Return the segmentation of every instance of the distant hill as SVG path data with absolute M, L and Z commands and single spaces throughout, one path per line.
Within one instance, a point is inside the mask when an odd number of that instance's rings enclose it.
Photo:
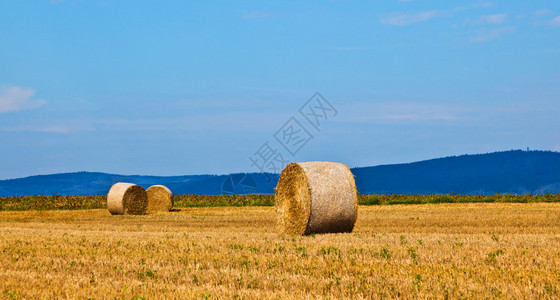
M 430 194 L 434 193 L 477 194 L 512 193 L 520 194 L 529 193 L 535 194 L 550 193 L 560 193 L 560 153 L 548 151 L 530 151 L 512 150 L 514 151 L 498 152 L 486 154 L 456 156 L 429 160 L 405 164 L 387 165 L 373 167 L 357 168 L 352 170 L 356 178 L 356 183 L 361 193 L 368 194 L 390 194 L 394 193 L 405 194 Z
M 128 182 L 137 184 L 147 188 L 152 185 L 160 184 L 166 186 L 172 190 L 174 194 L 205 194 L 209 195 L 226 194 L 272 193 L 278 179 L 278 175 L 265 173 L 218 175 L 159 176 L 122 175 L 88 172 L 79 172 L 48 175 L 31 176 L 25 178 L 0 181 L 0 196 L 47 195 L 104 195 L 115 182 Z
M 560 153 L 547 151 L 527 151 L 516 150 L 486 154 L 455 156 L 404 164 L 384 165 L 351 169 L 355 176 L 358 189 L 363 194 L 421 194 L 444 193 L 462 194 L 527 193 L 539 194 L 548 193 L 560 193 Z M 146 188 L 155 184 L 167 185 L 175 194 L 241 194 L 256 193 L 269 194 L 273 193 L 278 179 L 278 174 L 260 173 L 246 173 L 223 175 L 149 176 L 129 175 L 131 176 L 88 172 L 33 176 L 19 179 L 0 180 L 0 196 L 45 195 L 102 195 L 107 193 L 112 184 L 119 182 L 130 182 L 138 184 Z

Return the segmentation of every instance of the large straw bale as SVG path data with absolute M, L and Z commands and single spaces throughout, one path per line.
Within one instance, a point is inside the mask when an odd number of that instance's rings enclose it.
M 358 204 L 356 187 L 354 177 L 348 167 L 344 164 L 331 162 L 306 162 L 304 163 L 290 163 L 282 172 L 275 191 L 275 202 L 280 230 L 284 233 L 298 235 L 307 235 L 317 233 L 328 233 L 351 232 L 356 221 Z
M 146 191 L 148 199 L 147 213 L 168 212 L 172 209 L 173 205 L 173 195 L 171 191 L 165 186 L 161 185 L 156 185 L 149 187 Z
M 146 191 L 140 186 L 130 183 L 119 182 L 112 186 L 107 196 L 107 204 L 109 212 L 114 215 L 121 215 L 125 214 L 138 215 L 142 215 L 146 213 L 148 201 Z

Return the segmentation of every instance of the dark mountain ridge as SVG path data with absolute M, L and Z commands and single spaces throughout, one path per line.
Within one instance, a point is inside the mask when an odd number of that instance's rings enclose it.
M 439 193 L 462 194 L 480 194 L 511 193 L 522 194 L 529 193 L 536 194 L 560 192 L 560 153 L 549 151 L 529 151 L 513 150 L 511 151 L 472 155 L 453 156 L 405 164 L 389 165 L 352 169 L 361 193 L 391 194 L 396 192 L 400 194 L 426 194 Z
M 78 172 L 47 175 L 38 175 L 18 179 L 0 180 L 0 196 L 61 195 L 105 195 L 113 184 L 119 182 L 128 182 L 137 184 L 146 188 L 152 185 L 161 184 L 166 186 L 172 190 L 174 194 L 206 194 L 210 195 L 225 194 L 269 193 L 275 186 L 278 179 L 278 174 L 262 174 L 256 173 L 252 174 L 208 175 L 160 176 L 130 175 L 120 175 L 95 172 Z
M 353 168 L 357 186 L 361 194 L 486 194 L 503 193 L 530 194 L 560 193 L 560 153 L 548 151 L 529 151 L 514 150 L 510 151 L 483 154 L 454 156 L 403 164 L 384 165 L 369 167 Z M 256 193 L 269 194 L 273 193 L 278 179 L 278 174 L 262 173 L 243 173 L 224 175 L 147 176 L 137 175 L 121 175 L 91 172 L 79 172 L 48 175 L 40 175 L 8 180 L 0 180 L 0 196 L 51 195 L 102 195 L 107 193 L 112 184 L 119 182 L 130 182 L 138 184 L 146 188 L 152 185 L 161 184 L 168 186 L 175 194 L 243 194 Z

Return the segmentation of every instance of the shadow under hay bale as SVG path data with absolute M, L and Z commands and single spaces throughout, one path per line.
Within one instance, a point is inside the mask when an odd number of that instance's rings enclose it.
M 165 186 L 161 185 L 156 185 L 149 187 L 146 191 L 148 199 L 147 213 L 168 212 L 172 209 L 173 205 L 173 195 L 171 191 Z
M 275 190 L 275 202 L 280 230 L 284 233 L 296 235 L 307 235 L 317 233 L 330 233 L 351 232 L 356 221 L 358 204 L 356 187 L 354 177 L 348 167 L 344 164 L 331 162 L 308 162 L 304 163 L 291 163 L 282 171 L 278 184 Z
M 110 213 L 114 215 L 122 215 L 126 214 L 135 215 L 142 215 L 146 213 L 148 201 L 146 191 L 140 186 L 130 183 L 125 183 L 121 182 L 113 185 L 110 190 L 107 196 L 107 206 Z

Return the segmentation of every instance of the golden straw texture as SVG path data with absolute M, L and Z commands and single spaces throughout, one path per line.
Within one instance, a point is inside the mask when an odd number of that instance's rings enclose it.
M 117 183 L 112 186 L 107 196 L 107 204 L 109 212 L 114 215 L 121 215 L 125 214 L 138 215 L 142 215 L 146 213 L 148 201 L 146 191 L 140 186 L 130 183 L 124 183 Z
M 172 209 L 173 205 L 173 195 L 171 191 L 165 186 L 161 185 L 156 185 L 149 187 L 146 191 L 148 199 L 147 213 L 168 212 Z
M 328 233 L 351 232 L 357 219 L 357 192 L 353 174 L 345 164 L 330 162 L 307 162 L 305 163 L 290 163 L 282 172 L 276 189 L 275 202 L 280 230 L 284 233 L 298 235 L 307 235 L 315 233 Z

